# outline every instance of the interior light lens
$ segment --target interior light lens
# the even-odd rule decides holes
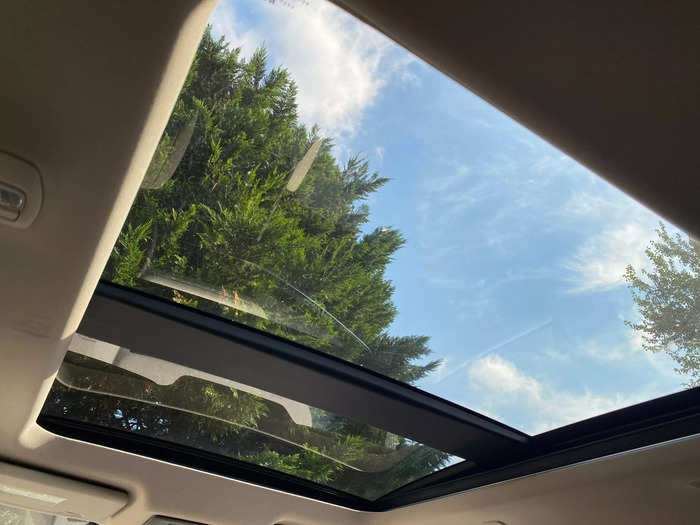
[[[0,183],[0,217],[13,221],[17,220],[26,201],[25,194],[20,190],[4,184]]]

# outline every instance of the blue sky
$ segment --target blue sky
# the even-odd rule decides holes
[[[328,4],[317,1],[287,5],[256,0],[222,1],[211,20],[215,30],[248,54],[264,41],[273,64],[286,66],[299,86],[299,114],[306,124],[320,124],[323,135],[335,138],[338,158],[359,152],[368,158],[373,169],[392,180],[369,201],[372,222],[367,227],[390,226],[398,228],[408,240],[387,271],[396,288],[395,300],[399,313],[391,330],[395,335],[429,334],[434,355],[443,359],[443,366],[418,386],[528,432],[535,433],[682,389],[683,380],[667,357],[642,351],[640,338],[622,323],[635,318],[634,305],[622,277],[626,265],[645,266],[644,249],[654,237],[659,218],[518,124],[371,29]]]

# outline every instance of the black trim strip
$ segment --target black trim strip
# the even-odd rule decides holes
[[[620,409],[546,432],[533,437],[533,444],[540,448],[550,451],[565,449],[580,446],[588,443],[625,435],[630,435],[641,430],[656,428],[679,421],[690,419],[700,413],[700,386],[658,398]]]
[[[90,303],[78,330],[83,335],[121,346],[142,354],[173,362],[233,380],[305,403],[360,422],[367,423],[435,448],[481,464],[489,464],[495,452],[513,454],[529,439],[525,434],[433,395],[334,357],[236,323],[130,289],[107,283],[100,283]]]
[[[675,439],[700,434],[700,388],[694,388],[595,417],[533,437],[525,457],[509,465],[494,469],[482,469],[461,474],[457,465],[413,482],[386,495],[375,502],[375,510],[388,510],[510,479],[520,477],[661,443]]]

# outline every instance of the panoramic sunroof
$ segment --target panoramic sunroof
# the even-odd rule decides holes
[[[649,211],[380,34],[326,2],[274,3],[242,0],[219,5],[103,277],[289,339],[416,386],[533,434],[679,390],[698,376],[683,365],[684,347],[663,346],[676,338],[644,301],[657,291],[646,286],[662,268],[644,250],[655,245],[673,260],[689,250],[667,236],[677,232]]]
[[[341,359],[452,402],[439,405],[459,424],[472,424],[473,410],[528,434],[537,434],[695,385],[699,380],[696,336],[682,324],[688,272],[697,272],[699,245],[630,198],[381,35],[328,2],[223,1],[216,10],[102,278],[107,281],[243,325]],[[142,435],[266,467],[370,500],[461,460],[451,447],[432,448],[400,435],[232,379],[143,354],[137,349],[77,336],[42,413]],[[484,419],[477,426],[516,442],[523,434]],[[436,399],[420,392],[422,402]]]

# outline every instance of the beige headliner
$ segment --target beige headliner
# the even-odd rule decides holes
[[[131,495],[128,507],[110,521],[115,524],[138,524],[157,513],[210,523],[255,524],[411,523],[478,523],[497,519],[510,524],[687,523],[698,516],[700,492],[687,483],[700,477],[700,448],[697,438],[534,476],[382,514],[361,513],[141,457],[51,435],[34,423],[66,348],[69,335],[76,329],[158,140],[214,4],[213,0],[125,0],[118,2],[32,0],[5,4],[0,19],[0,148],[35,163],[44,177],[44,206],[34,225],[25,231],[0,227],[0,457],[126,490]],[[449,3],[377,2],[346,0],[376,24],[590,166],[651,202],[654,195],[660,212],[697,233],[694,210],[697,163],[693,148],[697,133],[697,39],[690,31],[696,17],[659,9],[635,10],[562,7],[566,15],[545,17],[553,5],[534,8],[518,1],[507,10],[494,4],[459,3],[469,16],[444,16],[437,7]]]

